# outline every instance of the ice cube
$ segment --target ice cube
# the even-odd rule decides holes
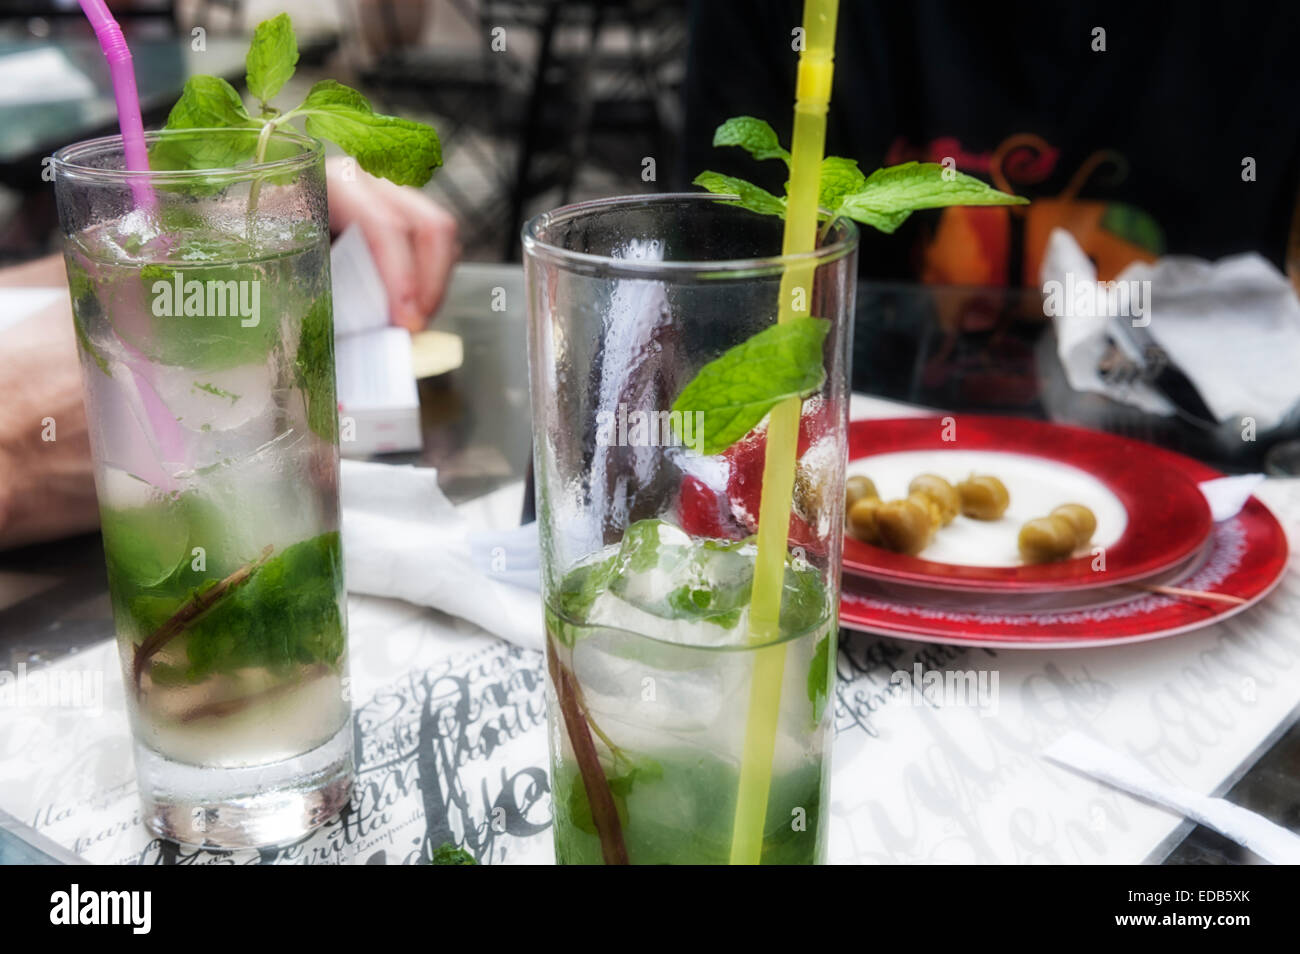
[[[136,208],[126,213],[115,222],[103,250],[112,253],[122,261],[135,261],[154,252],[161,235],[155,216],[148,209]]]
[[[616,560],[610,591],[627,604],[660,619],[729,630],[736,628],[749,598],[753,568],[753,548],[751,544],[692,538],[679,528],[659,520],[639,521],[628,528]]]
[[[275,424],[267,410],[272,402],[272,373],[265,364],[248,364],[224,369],[202,370],[180,366],[158,364],[151,368],[152,379],[159,396],[184,429],[206,433],[231,430],[253,422],[260,417],[265,417],[264,425],[245,436],[246,443],[255,446],[273,437]]]

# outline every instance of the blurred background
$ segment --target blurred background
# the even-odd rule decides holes
[[[916,159],[943,163],[1034,200],[1030,207],[934,210],[917,213],[893,236],[864,229],[854,371],[856,389],[925,406],[1065,420],[1149,440],[1233,470],[1300,471],[1300,409],[1292,383],[1300,358],[1300,326],[1294,296],[1278,298],[1282,274],[1300,289],[1300,75],[1292,61],[1300,30],[1289,4],[1262,0],[1246,16],[1226,1],[1203,4],[1204,16],[1175,18],[1142,4],[1010,2],[996,18],[973,5],[937,0],[905,4],[847,0],[842,5],[827,150],[873,167]],[[258,21],[287,9],[297,29],[303,60],[284,97],[296,101],[314,81],[330,76],[361,89],[378,109],[432,122],[443,140],[446,163],[425,190],[457,217],[464,262],[518,262],[520,224],[537,211],[597,196],[690,189],[690,178],[707,167],[781,191],[782,165],[711,147],[712,129],[731,115],[763,116],[788,138],[800,2],[776,0],[113,0],[134,52],[147,125],[160,124],[191,73],[217,73],[242,88],[247,38]],[[55,251],[55,216],[45,160],[56,147],[116,129],[105,67],[75,0],[0,0],[0,265]],[[1089,350],[1067,355],[1043,300],[1047,243],[1057,228],[1070,234],[1087,269],[1103,282],[1174,253],[1213,261],[1255,255],[1247,291],[1212,272],[1170,288],[1165,319],[1144,336],[1113,328]],[[1222,301],[1212,315],[1196,303]]]
[[[465,260],[518,260],[518,223],[535,212],[580,198],[656,190],[668,184],[681,126],[681,95],[686,43],[686,0],[599,0],[557,3],[541,0],[116,0],[110,4],[132,47],[147,125],[162,123],[190,73],[220,74],[242,89],[248,38],[257,22],[283,11],[292,15],[303,59],[284,97],[297,103],[315,81],[330,77],[362,90],[377,110],[431,122],[443,139],[445,163],[427,191],[458,217]],[[40,181],[41,159],[67,142],[117,131],[104,63],[75,0],[0,0],[0,258],[8,264],[54,249],[52,191]],[[645,180],[646,157],[655,161]]]

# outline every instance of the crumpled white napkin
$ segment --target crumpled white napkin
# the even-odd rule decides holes
[[[1195,386],[1217,421],[1251,415],[1262,432],[1276,426],[1300,401],[1300,374],[1295,373],[1300,351],[1300,300],[1288,279],[1263,257],[1249,252],[1212,262],[1189,257],[1167,256],[1153,264],[1133,263],[1117,277],[1116,282],[1150,281],[1146,331]],[[1112,323],[1133,321],[1131,317],[1068,315],[1055,315],[1059,356],[1070,384],[1075,390],[1101,393],[1151,413],[1169,415],[1175,412],[1170,402],[1143,382],[1120,386],[1103,381],[1097,369]],[[1057,228],[1050,234],[1039,277],[1044,286],[1050,281],[1096,282],[1096,270],[1070,233]]]
[[[538,528],[536,522],[504,530],[471,530],[468,535],[471,557],[476,567],[492,578],[536,593],[540,593],[540,573]]]
[[[511,534],[476,533],[440,490],[435,469],[346,460],[342,464],[341,493],[346,584],[350,592],[403,599],[463,618],[516,645],[540,650],[543,644],[543,613],[538,593],[535,525],[518,529],[522,540],[532,536],[531,558],[526,547],[510,545]]]

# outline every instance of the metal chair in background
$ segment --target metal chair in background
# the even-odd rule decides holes
[[[620,191],[631,187],[652,192],[658,180],[642,178],[644,158],[661,159],[672,156],[680,127],[677,89],[686,41],[685,16],[682,4],[668,0],[592,0],[580,3],[544,1],[518,5],[546,8],[510,199],[509,226],[503,257],[515,261],[521,254],[516,236],[532,200],[558,190],[558,197],[547,204],[571,202],[578,177],[587,168],[601,168],[620,181]]]
[[[449,161],[436,182],[461,218],[463,242],[470,251],[497,243],[505,260],[518,259],[518,229],[532,202],[545,195],[553,205],[570,200],[584,170],[599,167],[629,182],[640,181],[642,156],[670,156],[676,132],[676,84],[685,41],[684,13],[676,0],[434,0],[429,4],[386,0],[353,0],[347,5],[355,19],[363,9],[367,19],[355,23],[355,34],[382,37],[381,50],[371,50],[360,72],[363,85],[387,103],[423,109],[437,116],[445,145],[469,158],[469,165]],[[455,45],[418,46],[418,33],[430,26],[437,31],[442,26],[467,38]]]

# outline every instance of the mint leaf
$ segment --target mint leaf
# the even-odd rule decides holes
[[[296,40],[289,16],[282,13],[258,24],[246,57],[246,80],[249,91],[262,105],[264,114],[268,109],[267,102],[275,96],[294,73],[299,56]]]
[[[802,634],[822,625],[832,610],[817,570],[810,566],[787,566],[781,612],[782,629],[790,634]]]
[[[226,168],[252,158],[256,149],[258,121],[249,116],[237,91],[225,80],[215,76],[195,75],[187,80],[180,98],[169,114],[163,129],[170,130],[221,128],[248,129],[247,135],[219,136],[174,136],[157,140],[150,149],[150,167],[156,171]]]
[[[112,378],[112,373],[108,362],[104,356],[92,343],[81,319],[74,308],[73,316],[75,336],[80,349],[90,358],[103,374]]]
[[[819,204],[822,208],[832,212],[839,207],[846,196],[860,191],[867,184],[866,176],[862,173],[856,160],[832,156],[824,159],[821,166],[819,188]]]
[[[748,116],[730,118],[716,129],[712,143],[714,147],[736,146],[744,149],[757,160],[779,158],[790,164],[790,153],[780,146],[776,132],[766,121]]]
[[[212,672],[229,672],[248,667],[263,666],[272,669],[317,663],[336,665],[344,651],[343,619],[338,601],[342,588],[342,555],[338,531],[332,531],[286,547],[256,570],[246,583],[215,604],[186,629],[187,679],[196,683]],[[216,583],[208,580],[197,589]]]
[[[114,322],[115,334],[154,362],[184,367],[196,372],[209,372],[263,361],[279,340],[278,321],[265,317],[254,327],[244,327],[237,307],[226,307],[224,315],[187,316],[184,307],[191,282],[206,286],[209,280],[227,288],[229,282],[260,281],[257,266],[243,264],[253,252],[237,241],[193,242],[182,237],[174,240],[170,251],[177,261],[194,260],[196,265],[180,267],[151,262],[139,270],[144,302],[168,304],[162,315],[150,312],[143,324]],[[261,306],[263,316],[277,315],[278,297],[292,293],[286,281],[284,288],[267,281],[268,293]],[[201,266],[196,261],[200,255],[216,261],[227,260],[229,264]],[[182,290],[178,296],[175,291],[178,277]]]
[[[434,865],[460,866],[467,865],[477,865],[478,863],[470,853],[450,842],[445,842],[433,851],[429,864]]]
[[[647,784],[662,780],[663,776],[663,766],[657,761],[648,757],[633,757],[625,755],[621,751],[616,754],[617,761],[628,766],[626,771],[607,777],[611,791],[615,796],[624,798],[631,793],[634,786],[639,783]]]
[[[703,367],[677,398],[671,410],[683,413],[703,412],[703,454],[719,454],[749,432],[779,401],[792,397],[805,397],[817,391],[825,380],[822,346],[831,325],[825,319],[803,316],[764,329]]]
[[[816,647],[807,678],[807,694],[813,708],[813,724],[819,724],[827,702],[830,673],[830,635],[828,634],[819,641]]]
[[[866,180],[862,188],[853,194],[844,197],[838,208],[832,211],[871,225],[885,232],[892,232],[915,210],[959,205],[978,206],[1028,204],[1028,199],[1004,193],[973,177],[947,169],[942,164],[910,162],[876,170]]]
[[[579,566],[565,575],[560,585],[558,596],[559,609],[564,617],[563,623],[579,622],[584,620],[598,597],[607,590],[612,580],[616,564],[619,558],[617,554],[600,561]],[[574,635],[565,625],[556,635],[565,646],[573,645]]]
[[[101,514],[101,533],[110,579],[118,587],[126,585],[142,588],[156,587],[172,576],[188,555],[188,536],[186,532],[177,533],[177,518],[173,509],[165,506],[142,506],[123,509],[104,508]]]
[[[786,204],[784,199],[776,196],[757,186],[744,180],[705,170],[693,180],[693,184],[700,186],[715,194],[737,196],[738,201],[723,203],[739,206],[761,214],[784,216]]]
[[[169,113],[164,129],[173,129],[253,126],[253,121],[247,112],[238,91],[227,81],[219,77],[201,74],[192,76],[186,81],[181,97]]]
[[[302,106],[292,112],[306,116],[306,130],[311,135],[334,142],[355,158],[364,170],[402,185],[423,186],[442,162],[440,141],[432,127],[412,121],[376,113],[362,94],[333,80],[324,80],[313,86]]]
[[[732,602],[730,593],[716,590],[705,583],[694,586],[683,586],[669,592],[667,600],[677,618],[707,622],[726,629],[733,629],[739,622],[743,606],[749,602],[749,586],[742,593],[742,607],[717,608],[720,601],[724,606]]]
[[[852,204],[853,197],[846,197],[837,210],[838,214],[852,219],[860,223],[869,225],[886,234],[891,234],[896,231],[911,214],[910,210],[888,213],[880,212],[865,206]]]
[[[331,443],[338,442],[338,413],[334,379],[332,302],[330,295],[323,295],[314,301],[302,321],[299,343],[294,362],[294,369],[296,380],[305,400],[308,425],[313,432]]]
[[[66,260],[66,266],[76,340],[82,352],[87,355],[106,376],[113,377],[107,360],[93,344],[80,314],[82,308],[90,309],[96,306],[94,298],[95,293],[94,282],[86,269],[80,262],[69,256]]]
[[[631,758],[619,751],[614,753],[616,767],[622,765],[628,766],[625,771],[606,772],[606,780],[613,798],[620,823],[625,827],[628,823],[627,798],[638,783],[647,785],[662,781],[664,772],[661,763],[647,757]],[[569,822],[580,830],[595,836],[597,831],[584,784],[580,777],[575,779],[565,798]]]
[[[661,534],[660,529],[662,522],[656,519],[645,519],[633,523],[626,529],[620,545],[618,570],[638,574],[646,573],[658,565],[660,561]]]
[[[234,393],[207,382],[200,383],[196,381],[193,385],[194,388],[224,399],[228,399],[233,406],[240,399],[240,395]]]

